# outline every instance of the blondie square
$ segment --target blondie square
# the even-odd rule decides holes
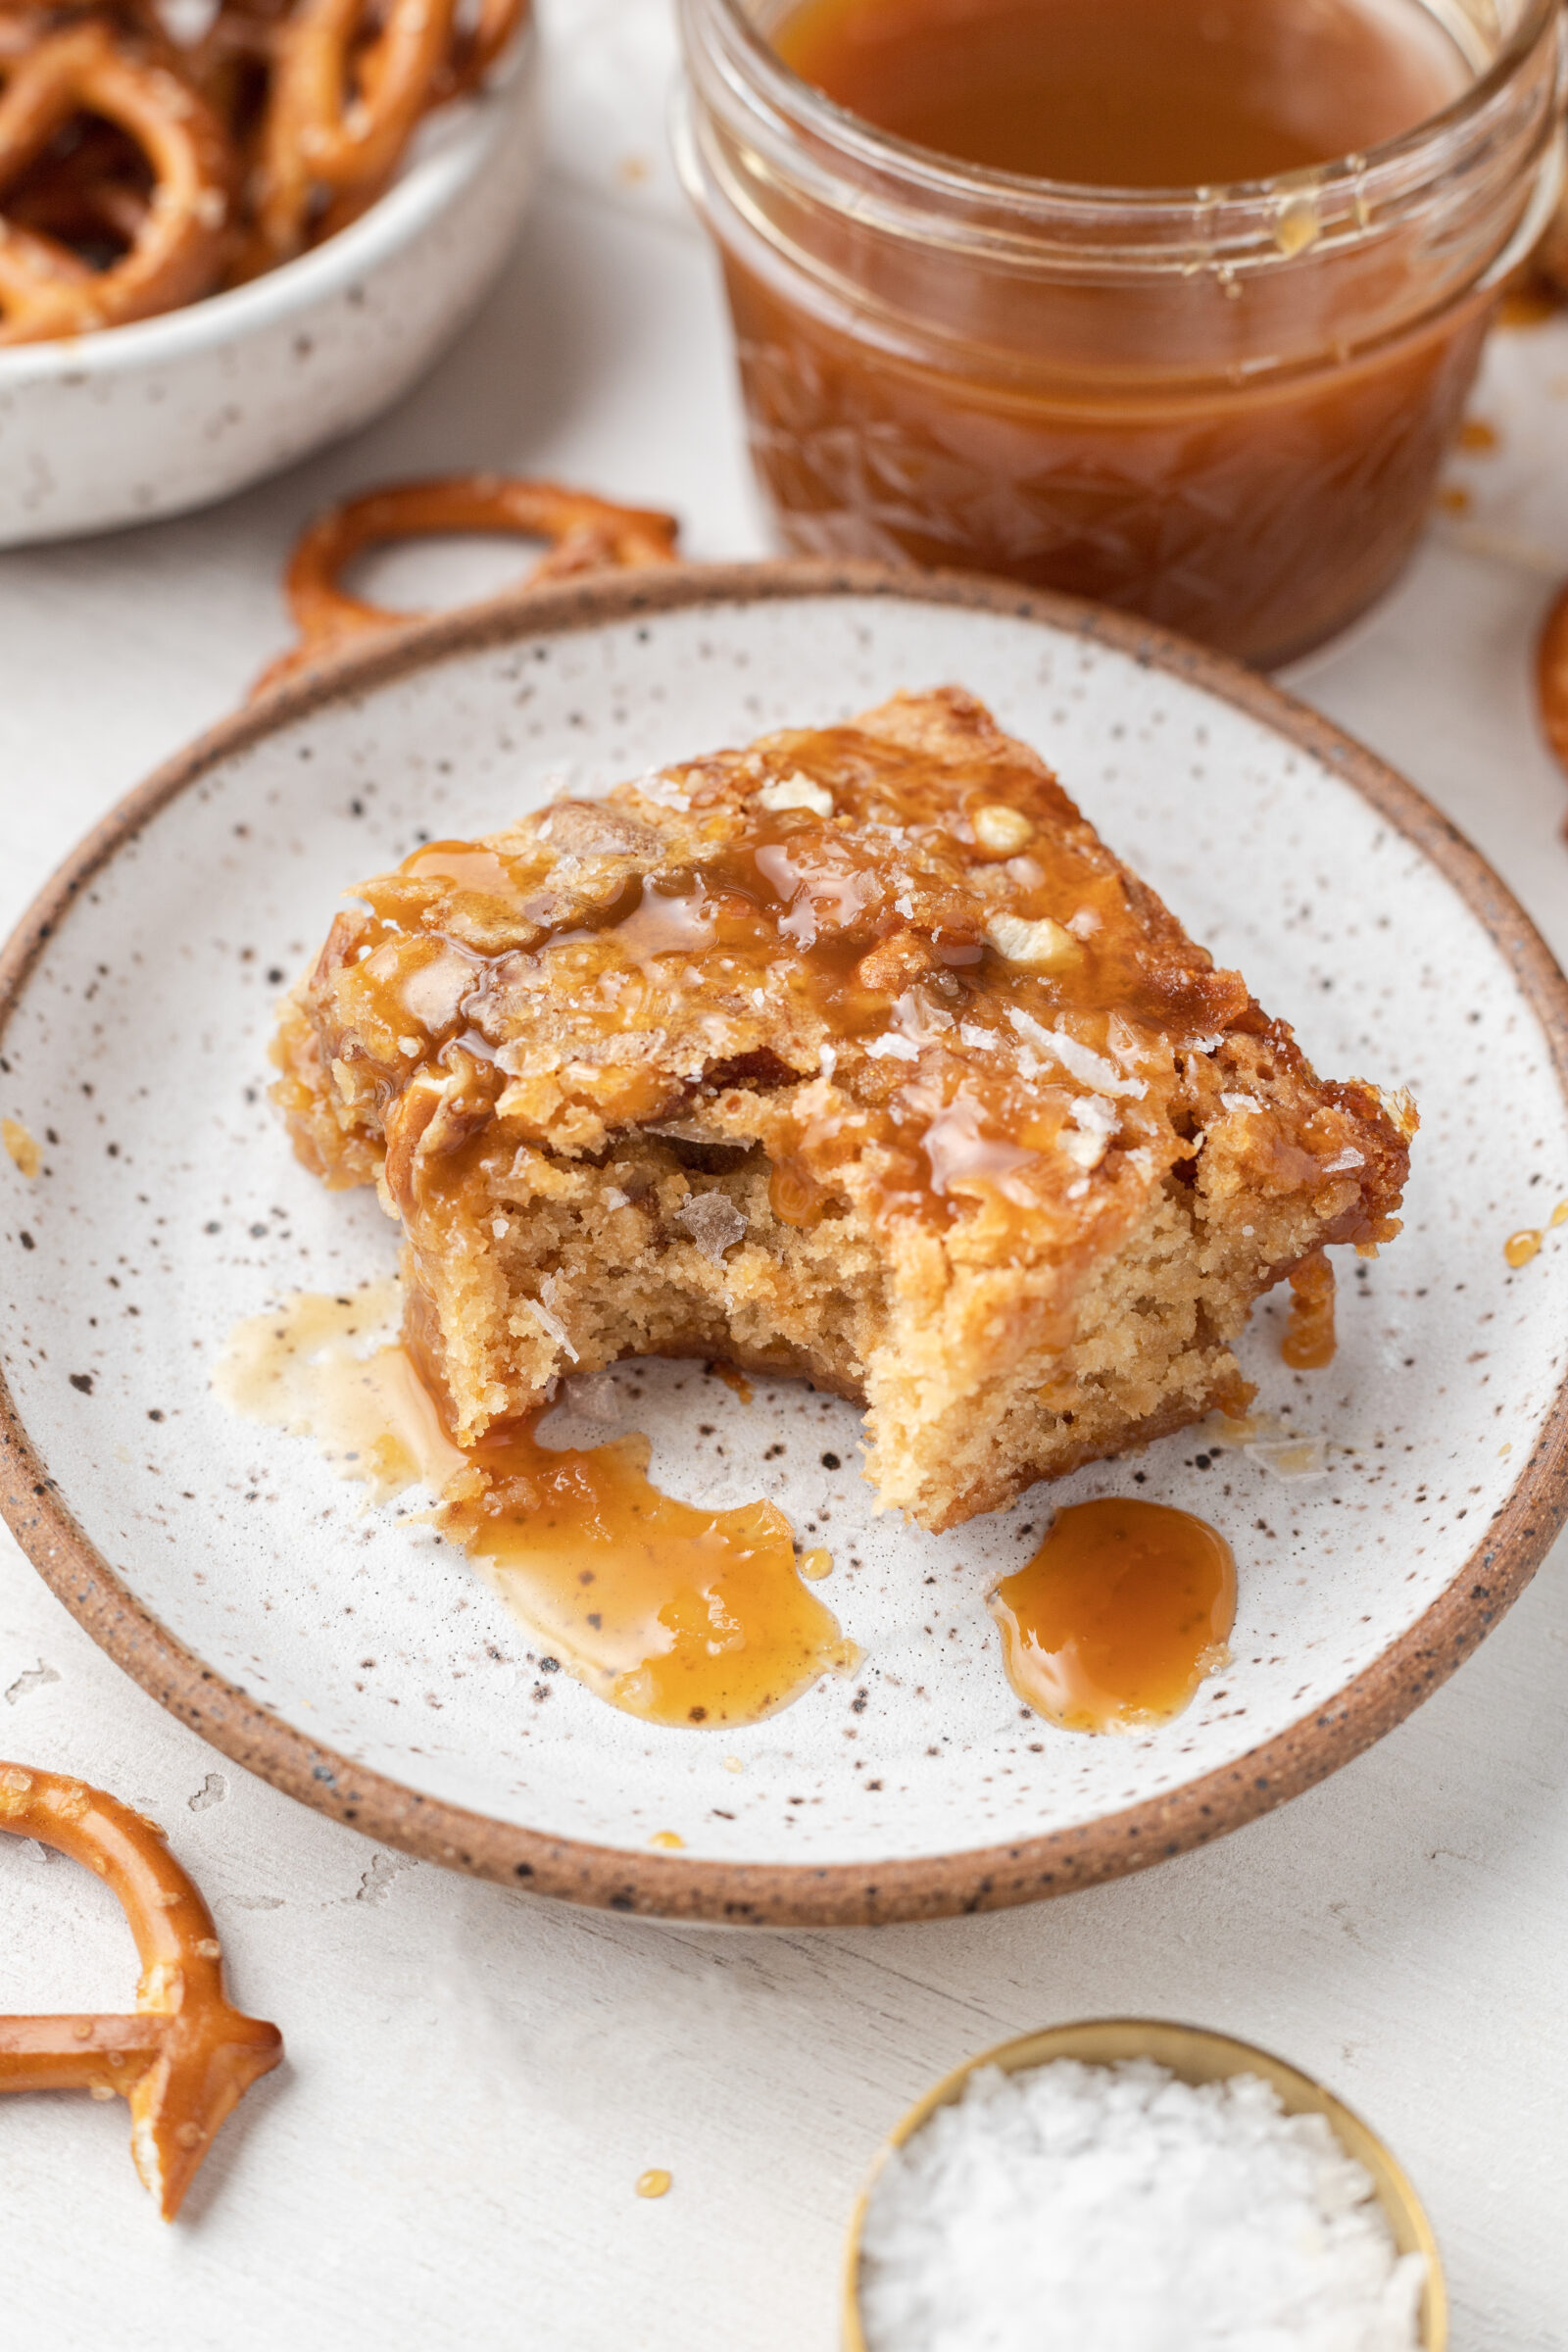
[[[711,1356],[807,1379],[865,1405],[866,1474],[884,1503],[936,1530],[1005,1503],[1031,1485],[1248,1399],[1230,1346],[1257,1297],[1333,1243],[1372,1249],[1396,1234],[1414,1110],[1366,1083],[1319,1081],[1292,1038],[1101,841],[1041,760],[962,690],[901,695],[849,725],[781,733],[642,776],[600,801],[567,799],[480,842],[436,841],[362,887],[281,1015],[276,1094],[301,1158],[334,1187],[373,1182],[406,1235],[407,1335],[464,1444],[540,1404],[558,1376],[647,1353]]]

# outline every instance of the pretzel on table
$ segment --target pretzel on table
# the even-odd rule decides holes
[[[223,265],[231,190],[230,145],[221,123],[198,93],[156,56],[115,36],[102,22],[87,21],[40,33],[31,43],[0,46],[0,204],[78,116],[101,117],[124,132],[145,157],[155,182],[126,252],[106,270],[94,270],[59,238],[0,217],[0,345],[53,338],[145,318],[199,298],[215,286]]]
[[[211,1913],[193,1882],[169,1853],[162,1830],[113,1796],[69,1777],[0,1762],[0,1832],[32,1838],[85,1864],[103,1878],[125,1911],[142,1965],[135,2010],[128,2014],[29,2017],[0,2015],[0,2091],[86,2087],[99,2099],[120,2093],[130,2103],[132,2160],[165,2220],[172,2220],[220,2125],[250,2086],[280,2061],[283,2045],[276,2026],[242,2015],[224,1997],[220,1948]]]
[[[549,482],[478,473],[417,482],[367,494],[330,509],[308,527],[297,543],[285,573],[285,592],[301,642],[261,673],[252,694],[277,684],[355,636],[419,616],[398,612],[350,595],[337,584],[347,563],[368,546],[412,536],[479,532],[515,534],[549,539],[551,548],[526,576],[527,586],[603,568],[667,564],[676,561],[677,521],[665,513],[631,509]]]

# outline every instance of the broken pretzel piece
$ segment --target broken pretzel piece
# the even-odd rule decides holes
[[[220,1949],[211,1913],[192,1881],[172,1856],[157,1826],[113,1796],[72,1778],[0,1762],[0,1831],[40,1840],[102,1875],[125,1911],[143,1966],[132,2014],[0,2017],[0,2091],[86,2087],[99,2097],[120,2093],[130,2103],[132,2159],[165,2220],[172,2220],[220,2125],[252,2084],[280,2061],[283,2043],[276,2026],[242,2015],[224,1996]]]

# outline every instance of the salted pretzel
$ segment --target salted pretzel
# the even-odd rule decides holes
[[[253,2082],[279,2063],[283,2048],[277,2027],[241,2014],[224,1997],[220,1948],[211,1913],[194,1884],[172,1856],[157,1826],[107,1793],[65,1776],[0,1762],[0,1831],[39,1840],[85,1864],[103,1877],[126,1913],[142,1964],[135,2011],[125,2015],[0,2016],[0,2091],[85,2087],[100,2099],[119,2093],[130,2103],[132,2160],[165,2220],[172,2220],[220,2125]]]
[[[46,339],[147,318],[210,292],[222,270],[230,196],[230,147],[220,122],[199,95],[169,67],[117,36],[100,21],[88,21],[42,33],[28,46],[0,50],[0,345]],[[63,241],[6,217],[6,198],[74,119],[81,116],[101,118],[122,129],[146,157],[155,183],[124,255],[104,270],[94,270]]]
[[[456,0],[386,0],[384,16],[373,33],[368,0],[304,0],[280,30],[262,140],[256,218],[261,244],[273,263],[300,253],[316,231],[331,235],[385,189],[420,116],[427,110],[452,43]]]
[[[523,18],[529,0],[479,0],[477,15],[471,27],[457,26],[449,56],[438,72],[432,90],[432,102],[440,103],[474,90],[506,50]]]
[[[676,560],[677,521],[665,513],[635,510],[543,481],[475,473],[417,482],[369,493],[330,509],[308,527],[295,547],[285,574],[284,590],[302,641],[264,671],[252,693],[276,685],[350,638],[419,616],[391,611],[349,594],[338,585],[344,566],[367,547],[406,537],[453,533],[510,533],[550,540],[550,549],[525,577],[527,586],[602,568],[668,564]]]

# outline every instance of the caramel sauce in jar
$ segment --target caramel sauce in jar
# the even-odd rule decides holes
[[[1411,130],[1456,96],[1470,74],[1452,39],[1425,9],[1402,0],[799,0],[771,33],[778,56],[838,105],[903,140],[992,171],[1094,186],[1155,189],[1262,180],[1371,148]]]
[[[755,463],[792,551],[974,567],[1123,606],[1258,663],[1282,662],[1333,634],[1391,584],[1419,534],[1549,141],[1557,35],[1543,0],[1505,0],[1500,23],[1476,0],[1439,19],[1413,0],[681,0],[694,93],[681,161],[723,259]]]
[[[1026,1565],[997,1586],[989,1603],[1002,1629],[1004,1665],[1013,1688],[1026,1703],[1064,1730],[1095,1733],[1133,1732],[1166,1720],[1185,1709],[1204,1677],[1225,1661],[1236,1610],[1236,1570],[1229,1544],[1207,1522],[1169,1505],[1112,1497],[1072,1505],[1058,1512],[1043,1544]]]

